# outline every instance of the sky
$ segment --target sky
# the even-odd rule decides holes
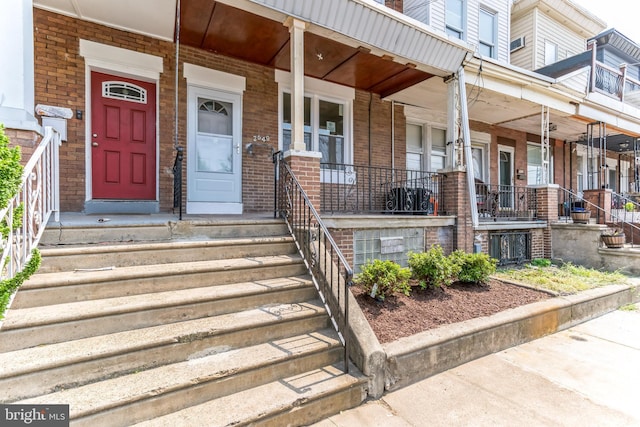
[[[640,23],[639,19],[640,13],[640,3],[636,0],[570,0],[574,3],[586,9],[594,15],[606,22],[608,28],[615,28],[636,43],[640,44]]]

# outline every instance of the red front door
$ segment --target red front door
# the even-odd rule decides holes
[[[92,114],[91,150],[92,160],[92,194],[95,199],[156,200],[156,124],[155,115],[156,95],[155,84],[93,72],[91,78]]]

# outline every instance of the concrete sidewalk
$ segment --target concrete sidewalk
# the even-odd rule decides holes
[[[623,312],[619,310],[561,332],[484,357],[385,395],[380,400],[367,402],[359,407],[334,416],[315,424],[316,427],[397,426],[640,426],[640,310]]]

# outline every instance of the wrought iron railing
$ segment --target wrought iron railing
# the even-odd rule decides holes
[[[443,205],[441,199],[442,175],[432,172],[417,171],[382,167],[351,165],[335,163],[321,163],[321,170],[322,183],[321,188],[321,208],[323,213],[351,213],[429,215],[438,215]]]
[[[11,279],[24,268],[31,256],[32,250],[36,248],[52,213],[55,220],[59,222],[59,147],[61,143],[60,135],[50,127],[45,127],[44,137],[24,167],[21,184],[17,194],[0,213],[0,223],[6,225],[2,240],[2,257],[0,261],[0,280]],[[21,218],[14,217],[16,212],[21,213]],[[14,229],[16,224],[20,225]]]
[[[493,185],[476,182],[476,202],[480,221],[517,220],[521,221],[528,220],[537,220],[538,211],[536,192],[535,188],[507,185]]]
[[[184,152],[184,148],[180,146],[175,147],[176,151],[176,156],[174,161],[173,170],[174,181],[173,186],[173,209],[179,208],[179,219],[182,220],[182,202],[183,180],[182,166],[183,162]]]
[[[353,271],[322,221],[319,215],[310,200],[286,162],[276,155],[275,159],[278,170],[278,211],[285,220],[308,269],[311,273],[315,285],[344,347],[344,370],[348,373],[348,365],[349,344],[348,338],[349,288],[352,283]]]
[[[611,228],[624,233],[625,237],[625,243],[631,247],[640,246],[640,208],[636,202],[633,211],[627,211],[623,206],[621,210],[618,207],[621,200],[625,200],[621,195],[612,194],[611,207],[603,208],[605,202],[601,200],[596,204],[562,187],[559,190],[558,197],[559,221],[564,222],[593,222],[597,224],[604,224]],[[581,215],[584,219],[580,218]]]
[[[593,90],[605,94],[636,106],[640,106],[640,81],[633,78],[627,75],[626,65],[622,64],[620,70],[595,60],[591,67],[594,71]]]

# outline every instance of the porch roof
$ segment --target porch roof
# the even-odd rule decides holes
[[[290,70],[289,31],[283,24],[289,16],[309,23],[305,34],[305,75],[387,96],[433,77],[451,75],[473,51],[473,46],[469,45],[371,0],[180,0],[180,43],[282,70]],[[96,2],[92,0],[33,0],[34,6],[127,31],[144,34],[156,38],[174,41],[177,0],[112,0],[108,2]]]

